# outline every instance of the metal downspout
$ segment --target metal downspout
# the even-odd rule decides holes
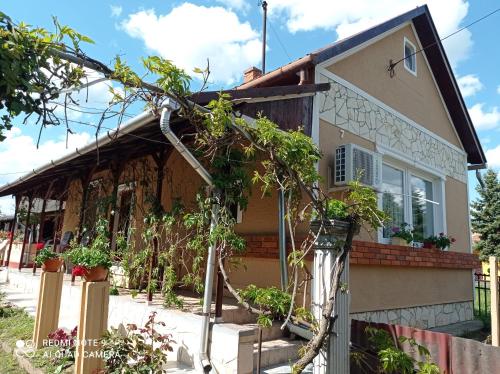
[[[284,192],[281,187],[278,192],[278,205],[279,209],[278,214],[278,222],[279,244],[279,254],[280,270],[281,288],[285,292],[288,285],[288,280],[286,250],[285,222],[285,199]]]
[[[209,343],[210,313],[212,300],[213,282],[215,270],[216,256],[216,249],[215,242],[209,246],[208,253],[202,314],[203,318],[202,323],[199,358],[204,371],[209,372],[212,367],[208,353]],[[189,151],[176,135],[173,132],[170,126],[170,116],[173,110],[178,109],[178,104],[168,99],[162,111],[160,121],[160,127],[162,132],[172,145],[206,182],[214,199],[218,199],[218,195],[214,188],[214,184],[211,176],[193,155]],[[211,216],[210,233],[216,228],[219,206],[215,202],[212,206]]]

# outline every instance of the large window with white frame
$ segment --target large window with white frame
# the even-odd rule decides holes
[[[382,181],[380,197],[380,208],[389,216],[390,220],[380,231],[380,242],[389,243],[394,227],[399,227],[405,222],[413,228],[416,243],[421,243],[423,239],[444,230],[445,224],[444,219],[445,215],[444,208],[444,185],[441,178],[412,168],[390,163],[384,162],[382,169]]]

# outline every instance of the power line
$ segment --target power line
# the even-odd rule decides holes
[[[387,71],[391,72],[391,77],[394,71],[394,67],[401,62],[439,43],[447,39],[452,36],[453,36],[470,27],[480,22],[496,13],[500,11],[500,8],[497,8],[489,13],[477,19],[463,27],[440,39],[419,50],[418,50],[407,56],[406,56],[395,62],[391,61]]]
[[[122,133],[122,135],[133,137],[139,139],[153,143],[157,144],[170,145],[170,143],[164,141],[148,138],[134,134],[130,133]],[[99,126],[91,123],[80,121],[68,119],[68,122],[92,127],[97,129]],[[0,176],[5,176],[19,174],[27,174],[33,170],[28,170],[26,171],[18,171],[6,173],[0,173]],[[100,126],[100,128],[105,130],[112,131],[121,131],[117,128],[111,128],[103,126]],[[64,120],[63,119],[56,117],[60,120]]]
[[[287,51],[286,47],[285,47],[280,38],[278,34],[274,28],[270,20],[268,22],[272,30],[280,45],[284,52],[287,56],[290,61],[291,59],[291,58]]]

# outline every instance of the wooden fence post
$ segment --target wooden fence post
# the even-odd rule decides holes
[[[498,272],[498,261],[496,257],[490,255],[489,259],[490,267],[490,289],[491,295],[490,299],[491,311],[491,324],[492,342],[492,346],[498,347],[500,344],[500,331],[499,308],[499,295]]]
[[[107,328],[109,297],[109,281],[104,281],[100,282],[83,282],[80,309],[80,316],[78,328],[75,367],[75,374],[88,374],[98,372],[104,368],[104,363],[98,354],[91,354],[99,351],[100,347],[97,341],[101,339]]]
[[[36,310],[36,314],[33,340],[35,349],[42,348],[44,340],[48,339],[48,334],[55,331],[58,327],[59,316],[63,279],[63,272],[48,272],[42,271],[40,279],[40,283],[38,299]]]

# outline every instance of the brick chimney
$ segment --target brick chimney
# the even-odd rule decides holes
[[[247,83],[262,76],[262,71],[256,67],[254,66],[244,71],[244,82],[242,83]]]

